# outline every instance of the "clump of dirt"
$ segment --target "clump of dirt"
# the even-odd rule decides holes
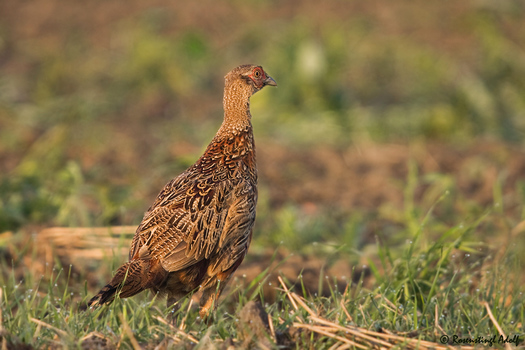
[[[4,349],[9,350],[34,350],[33,346],[27,344],[23,344],[15,335],[11,334],[2,328],[0,331],[0,346],[2,350]]]
[[[268,319],[268,315],[260,303],[254,301],[250,301],[242,308],[239,314],[239,337],[243,344],[243,348],[250,348],[255,345],[261,348],[271,348],[272,346],[270,339],[271,335],[269,323]]]
[[[90,350],[94,349],[107,350],[112,350],[117,348],[115,344],[114,344],[107,338],[103,335],[96,332],[94,332],[89,334],[80,340],[81,348],[83,350]]]
[[[268,315],[260,303],[255,301],[250,301],[243,307],[239,313],[239,330],[240,348],[246,349],[250,348],[265,349],[270,349],[274,348],[274,344],[281,348],[287,349],[294,348],[298,333],[296,328],[292,327],[288,327],[285,332],[277,332],[270,327]]]

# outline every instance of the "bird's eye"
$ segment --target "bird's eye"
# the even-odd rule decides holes
[[[258,70],[255,70],[254,75],[255,78],[257,78],[261,77],[261,73],[260,70],[256,69]]]

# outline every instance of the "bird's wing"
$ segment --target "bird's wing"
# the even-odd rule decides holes
[[[230,235],[237,235],[239,231],[246,230],[249,225],[237,218],[252,210],[255,217],[255,202],[246,198],[246,203],[239,200],[234,201],[233,198],[238,198],[238,192],[246,192],[242,185],[236,186],[229,181],[214,182],[212,178],[203,178],[187,173],[183,173],[167,185],[159,195],[151,208],[145,215],[133,239],[130,251],[130,259],[159,259],[164,269],[168,271],[177,271],[192,265],[201,260],[210,258],[219,248],[228,246],[232,244]]]
[[[223,271],[227,271],[235,265],[234,270],[241,263],[248,249],[251,239],[253,226],[255,221],[256,211],[257,191],[248,184],[246,184],[239,189],[244,195],[238,195],[230,207],[223,227],[218,245],[220,249],[212,258],[208,270],[208,274],[213,275]]]

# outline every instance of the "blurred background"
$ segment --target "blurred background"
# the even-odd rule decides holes
[[[429,235],[438,236],[454,225],[475,220],[489,210],[499,216],[488,224],[474,227],[475,241],[506,236],[523,218],[525,158],[524,140],[525,122],[525,2],[514,0],[429,1],[389,0],[355,1],[331,0],[243,1],[114,1],[4,0],[0,2],[0,231],[12,239],[30,237],[46,226],[76,227],[137,225],[162,186],[198,159],[222,121],[223,76],[238,64],[259,63],[278,83],[278,89],[266,89],[252,98],[252,114],[258,152],[260,196],[255,234],[250,256],[280,248],[284,253],[325,256],[334,263],[341,256],[356,265],[379,240],[395,246],[419,229],[410,218],[422,219],[435,204]]]

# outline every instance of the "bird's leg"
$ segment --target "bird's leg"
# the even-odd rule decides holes
[[[176,313],[177,315],[179,308],[180,310],[180,304],[177,303],[178,299],[179,301],[179,297],[180,296],[169,293],[167,297],[167,308],[170,309],[168,317],[169,321],[174,325],[175,325],[176,317]]]
[[[199,314],[202,320],[208,322],[212,319],[212,315],[213,311],[217,308],[217,302],[221,293],[223,289],[226,285],[227,281],[218,280],[215,288],[212,287],[204,290],[202,295],[200,299],[200,309]]]
[[[202,296],[200,300],[200,309],[199,314],[202,320],[206,322],[210,321],[212,314],[216,307],[216,301],[218,297],[217,293],[211,288],[205,291],[204,291]]]

